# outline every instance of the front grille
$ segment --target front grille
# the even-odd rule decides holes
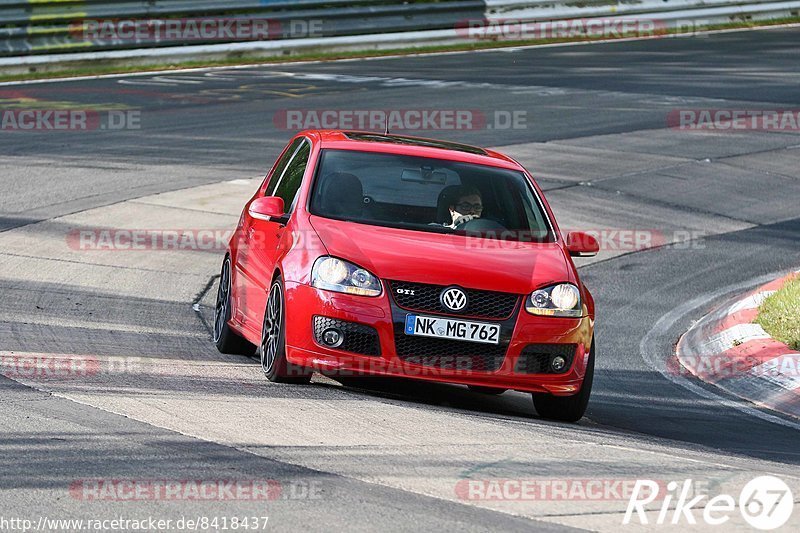
[[[402,308],[409,310],[453,314],[440,303],[440,294],[447,286],[425,284],[400,281],[388,281],[389,289],[395,302]],[[519,298],[516,294],[468,289],[463,289],[468,296],[468,306],[458,315],[480,318],[505,319],[511,316],[517,304]]]
[[[381,354],[378,332],[375,329],[367,325],[320,316],[313,316],[313,326],[315,338],[318,344],[326,346],[322,339],[322,333],[329,328],[336,328],[340,330],[344,333],[344,340],[342,344],[334,349],[342,350],[363,355],[377,356]]]
[[[449,370],[494,371],[500,368],[505,357],[507,343],[501,343],[497,345],[406,335],[402,329],[396,330],[395,335],[396,352],[399,358],[409,363]]]
[[[550,365],[552,358],[559,355],[565,358],[566,364],[564,368],[560,373],[565,373],[570,369],[577,346],[576,344],[530,344],[525,347],[520,355],[513,372],[523,374],[555,374]]]

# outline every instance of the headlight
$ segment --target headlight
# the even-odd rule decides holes
[[[560,284],[534,291],[526,300],[526,310],[530,313],[536,315],[564,317],[581,317],[582,311],[580,297],[580,293],[577,287],[571,284]]]
[[[333,291],[365,296],[379,296],[382,291],[380,280],[366,270],[351,263],[332,257],[321,257],[316,260],[312,269],[312,287]]]

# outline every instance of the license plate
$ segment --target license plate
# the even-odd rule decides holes
[[[439,338],[460,340],[491,344],[499,344],[500,325],[446,318],[415,315],[407,315],[404,334]]]

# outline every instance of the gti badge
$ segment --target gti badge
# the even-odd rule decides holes
[[[440,301],[444,308],[453,312],[459,312],[463,310],[467,307],[468,301],[467,294],[461,289],[457,287],[448,287],[441,292],[440,297]]]

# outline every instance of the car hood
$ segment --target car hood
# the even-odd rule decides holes
[[[344,259],[367,269],[382,279],[409,281],[442,285],[454,284],[469,288],[524,294],[540,287],[559,282],[575,282],[576,278],[559,243],[528,243],[470,238],[460,235],[443,234],[383,227],[329,219],[311,215],[310,221],[330,255]]]

